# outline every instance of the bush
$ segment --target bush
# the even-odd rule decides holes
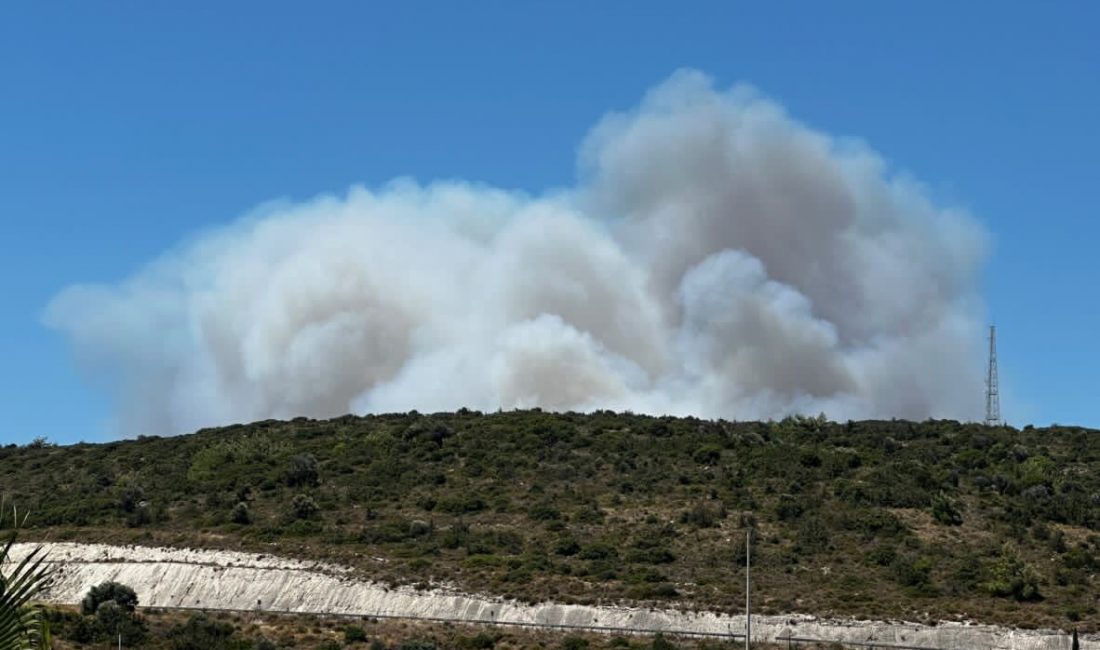
[[[546,503],[541,503],[532,506],[528,512],[528,516],[533,520],[538,521],[549,521],[560,520],[562,517],[559,510],[551,505]]]
[[[127,612],[113,600],[108,600],[99,604],[96,610],[95,615],[97,621],[105,630],[113,630],[119,627]]]
[[[829,533],[827,529],[819,518],[810,516],[802,518],[797,526],[796,537],[797,549],[803,552],[810,553],[815,553],[823,550],[828,546],[829,540]]]
[[[797,499],[790,495],[784,494],[779,497],[775,510],[777,518],[781,521],[793,521],[802,515],[805,509],[802,503]]]
[[[964,522],[962,516],[954,500],[948,497],[945,493],[941,492],[932,498],[931,511],[933,518],[940,524],[952,526],[960,525]]]
[[[696,463],[704,465],[712,465],[718,462],[721,458],[722,448],[714,444],[705,444],[698,448],[693,455],[693,459]]]
[[[352,625],[345,628],[344,632],[345,642],[347,643],[366,642],[368,639],[365,630],[361,627]]]
[[[250,524],[252,521],[252,516],[248,505],[242,501],[235,506],[231,512],[231,521],[238,524]]]
[[[913,589],[920,594],[925,594],[931,591],[932,587],[931,578],[932,560],[926,557],[913,558],[899,555],[894,561],[892,565],[897,582],[902,585]]]
[[[983,587],[990,595],[998,597],[1011,597],[1018,601],[1033,601],[1042,599],[1040,588],[1040,576],[1034,568],[1022,561],[1007,544],[1002,550],[1000,558],[991,566]]]
[[[319,513],[320,508],[312,498],[304,494],[297,494],[291,502],[291,513],[293,518],[301,520],[311,519]]]
[[[139,602],[136,593],[132,588],[116,582],[108,581],[92,587],[84,597],[81,603],[82,614],[89,615],[96,614],[101,604],[113,600],[117,606],[128,612],[133,612]]]
[[[565,536],[560,538],[555,545],[554,552],[559,555],[564,556],[572,556],[577,554],[581,550],[581,546],[576,539],[570,536]]]
[[[132,612],[126,609],[113,600],[108,600],[98,605],[95,615],[94,637],[98,639],[121,637],[121,641],[127,645],[131,646],[140,644],[145,639],[146,631],[143,621]]]
[[[579,554],[579,559],[592,560],[602,560],[611,559],[617,557],[617,552],[615,548],[607,544],[600,543],[597,543],[584,547]]]
[[[210,620],[205,614],[199,613],[191,616],[186,623],[173,627],[167,634],[172,650],[220,650],[228,648],[235,629],[233,625]]]
[[[122,490],[119,497],[119,506],[122,511],[126,513],[133,513],[140,507],[145,498],[144,492],[140,487],[134,486],[129,486]]]
[[[422,537],[430,535],[432,532],[432,525],[428,522],[420,520],[413,520],[409,522],[408,533],[409,537]]]
[[[871,563],[880,566],[889,566],[894,562],[897,557],[896,549],[892,544],[884,543],[876,546],[868,553],[867,558]]]
[[[439,499],[436,504],[436,509],[451,514],[457,515],[477,513],[483,510],[487,507],[485,501],[477,495],[471,494],[465,494],[454,496],[446,496]]]
[[[489,650],[495,647],[498,637],[483,631],[471,637],[459,637],[457,644],[460,648],[465,648],[473,650]]]
[[[690,509],[682,513],[680,517],[680,522],[691,525],[697,528],[713,528],[718,526],[721,519],[725,518],[726,512],[724,505],[720,504],[714,507],[701,503],[698,503]]]
[[[301,454],[293,457],[286,474],[286,481],[288,485],[293,487],[302,486],[316,486],[319,482],[319,464],[317,459],[311,454]]]

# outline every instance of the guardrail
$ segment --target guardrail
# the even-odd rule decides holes
[[[590,632],[605,634],[620,634],[636,636],[654,636],[658,634],[681,638],[709,638],[736,641],[745,639],[744,633],[730,632],[714,632],[678,629],[633,628],[593,625],[577,625],[484,619],[471,619],[409,615],[323,612],[300,612],[292,610],[222,608],[194,606],[148,606],[140,609],[153,610],[196,611],[216,611],[243,614],[267,614],[312,616],[366,620],[396,620],[438,623],[507,627],[561,631]],[[788,648],[796,648],[805,644],[821,644],[871,650],[952,650],[928,646],[903,645],[874,641],[857,641],[788,636],[757,640],[753,643],[787,644]]]
[[[792,647],[790,643],[813,643],[838,644],[846,647],[859,648],[866,648],[870,650],[945,650],[926,646],[900,645],[883,642],[879,642],[871,640],[862,642],[854,641],[842,641],[810,638],[804,637],[792,637],[788,636],[776,640],[779,642],[788,641],[788,647]]]

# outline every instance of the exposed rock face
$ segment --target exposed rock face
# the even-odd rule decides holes
[[[344,567],[269,556],[225,551],[113,546],[95,544],[47,543],[48,560],[57,565],[57,575],[46,597],[53,602],[76,604],[92,585],[111,580],[134,587],[143,606],[247,610],[375,616],[420,617],[513,624],[623,628],[634,630],[720,634],[744,634],[744,617],[715,613],[547,603],[531,605],[486,596],[439,590],[392,589],[354,576]],[[926,647],[948,650],[1070,650],[1070,635],[1053,631],[1015,630],[990,626],[947,623],[931,626],[911,623],[820,619],[800,614],[787,616],[753,616],[753,637],[762,640],[784,640],[788,636]],[[1100,650],[1100,635],[1081,639],[1082,650]],[[12,559],[20,558],[35,546],[29,543],[15,546]]]

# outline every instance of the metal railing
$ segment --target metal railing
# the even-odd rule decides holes
[[[225,608],[180,605],[182,606],[150,606],[141,608],[149,610],[196,611],[213,611],[243,614],[266,614],[310,616],[364,620],[395,620],[480,626],[513,627],[517,628],[646,636],[661,635],[680,638],[700,638],[723,639],[733,641],[744,640],[746,634],[737,632],[713,632],[696,630],[643,628],[591,625],[547,623],[485,619],[477,619],[391,614],[356,614],[339,612],[305,612],[290,610]],[[930,646],[905,645],[873,640],[859,641],[792,636],[788,635],[765,639],[754,639],[752,643],[787,644],[788,648],[796,648],[809,644],[839,646],[847,648],[873,650],[957,650]]]

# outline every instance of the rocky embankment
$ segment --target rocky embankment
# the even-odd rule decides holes
[[[544,603],[532,605],[480,595],[441,590],[394,589],[357,577],[343,567],[270,556],[235,552],[68,543],[47,543],[48,561],[56,566],[56,576],[46,598],[55,603],[76,604],[92,585],[111,580],[134,587],[144,607],[172,607],[440,619],[501,624],[630,629],[639,632],[665,632],[744,635],[745,617],[703,612]],[[1070,650],[1070,638],[1064,632],[1015,629],[945,622],[935,626],[901,622],[827,620],[801,614],[785,616],[753,616],[753,639],[784,640],[789,636],[831,640],[954,650]],[[1083,650],[1100,650],[1100,635],[1080,639]],[[15,546],[12,559],[17,559],[34,548],[30,543]]]

